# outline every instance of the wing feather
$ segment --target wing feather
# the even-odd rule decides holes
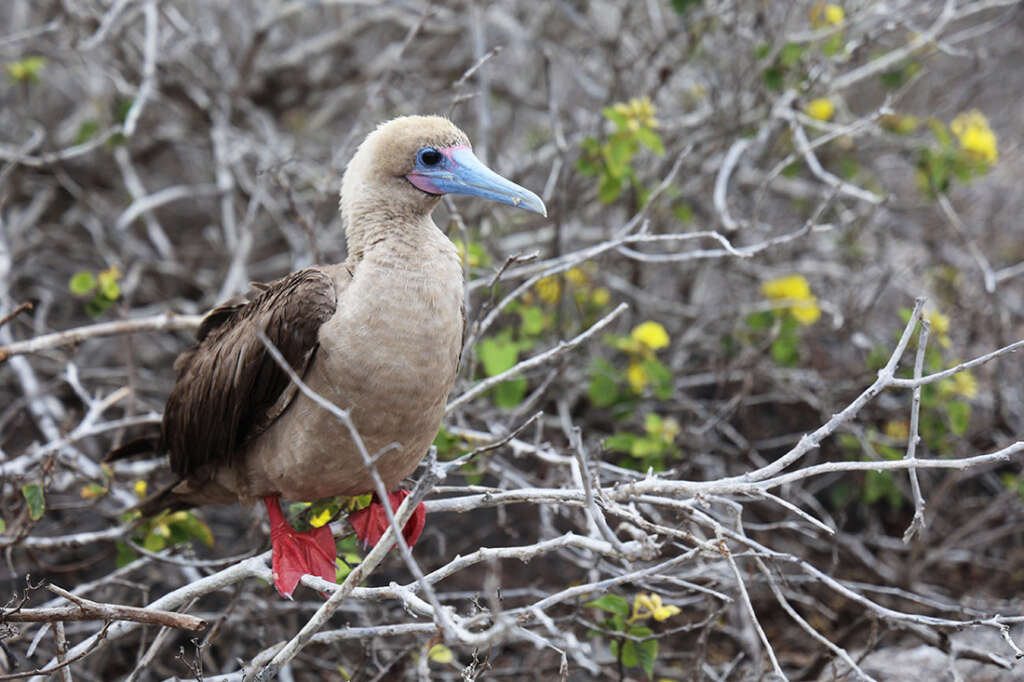
[[[318,268],[309,268],[268,284],[249,303],[232,299],[211,311],[203,321],[197,333],[198,345],[180,356],[175,364],[179,378],[168,399],[163,420],[162,441],[169,453],[172,470],[181,477],[207,477],[218,466],[231,464],[245,443],[265,431],[284,410],[295,393],[289,378],[269,354],[254,330],[261,329],[289,363],[301,376],[316,354],[320,326],[335,313],[337,302],[337,289],[331,277]]]

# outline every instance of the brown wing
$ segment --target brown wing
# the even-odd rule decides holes
[[[205,318],[197,334],[199,345],[181,355],[175,363],[178,380],[168,399],[164,413],[162,441],[169,453],[172,470],[180,476],[210,476],[216,466],[230,464],[244,443],[262,433],[287,406],[289,395],[294,395],[289,378],[269,354],[254,330],[260,328],[301,376],[316,352],[320,326],[335,313],[338,292],[331,278],[319,269],[312,268],[297,272],[269,284],[251,302],[230,301],[217,307]]]

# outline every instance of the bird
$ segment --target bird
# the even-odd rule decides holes
[[[197,327],[196,345],[178,356],[174,364],[178,378],[167,400],[159,437],[132,442],[112,452],[108,459],[118,459],[149,449],[166,452],[176,480],[138,505],[144,514],[207,504],[264,503],[269,518],[275,588],[289,599],[304,573],[335,582],[336,545],[328,525],[299,533],[286,520],[279,500],[307,500],[372,493],[374,482],[347,427],[299,389],[269,352],[260,330],[311,390],[347,411],[389,494],[347,517],[366,545],[376,544],[388,526],[382,503],[396,509],[407,494],[397,484],[414,471],[437,434],[459,365],[465,334],[463,267],[457,249],[430,217],[445,194],[476,196],[547,216],[545,205],[538,195],[492,171],[474,155],[468,136],[445,117],[416,115],[396,118],[377,126],[358,147],[342,177],[339,206],[348,252],[344,262],[307,268],[257,287],[252,298],[229,300],[210,311]],[[426,522],[422,501],[401,531],[409,545],[415,543]]]

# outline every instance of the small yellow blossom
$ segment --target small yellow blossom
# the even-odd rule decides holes
[[[134,482],[133,488],[134,492],[139,499],[144,498],[146,495],[148,487],[147,485],[147,481],[143,479],[140,479]]]
[[[890,420],[885,423],[884,428],[885,435],[897,441],[905,441],[909,436],[909,423],[905,420]]]
[[[663,604],[661,596],[655,593],[648,594],[642,593],[638,593],[634,599],[633,612],[630,622],[649,617],[653,617],[657,621],[663,621],[682,612],[677,606]]]
[[[330,508],[325,507],[310,517],[310,525],[315,528],[319,528],[325,525],[330,521],[332,514]]]
[[[834,4],[827,4],[819,2],[811,7],[809,15],[812,26],[816,28],[821,28],[825,26],[837,26],[843,23],[845,19],[845,12],[841,6]]]
[[[963,150],[991,164],[997,163],[998,158],[998,148],[996,136],[992,130],[986,117],[979,110],[971,110],[960,114],[950,123],[950,129],[956,136]]]
[[[823,121],[827,121],[831,119],[835,112],[835,106],[829,98],[819,98],[809,101],[804,109],[805,113],[812,118]]]
[[[579,267],[575,267],[566,272],[566,279],[572,284],[576,286],[581,286],[587,283],[587,277],[583,271]]]
[[[972,373],[968,371],[963,371],[953,376],[953,381],[954,391],[958,394],[969,399],[974,399],[978,393],[978,384],[976,379]]]
[[[811,297],[810,285],[803,275],[790,275],[764,282],[761,287],[761,292],[764,297],[774,300],[803,300]]]
[[[626,102],[617,103],[611,108],[626,118],[629,129],[633,131],[637,130],[641,127],[652,128],[660,127],[656,115],[656,109],[648,95],[640,98],[633,98]]]
[[[804,325],[811,325],[820,318],[821,311],[816,298],[811,292],[808,281],[801,275],[790,275],[764,282],[761,287],[761,292],[763,296],[771,300],[792,302],[788,307],[795,320]]]
[[[823,16],[826,23],[832,25],[839,25],[845,20],[845,13],[842,7],[834,4],[826,4],[823,10]]]
[[[541,279],[536,283],[534,287],[537,293],[542,300],[548,303],[556,303],[559,299],[561,292],[561,283],[558,275],[552,275]]]
[[[940,346],[947,348],[951,346],[951,340],[948,334],[950,326],[950,318],[934,309],[925,312],[925,319],[929,322],[932,334],[937,340]]]
[[[642,344],[647,348],[653,350],[657,350],[665,347],[669,345],[669,335],[662,325],[653,321],[646,321],[634,328],[631,333],[631,337],[636,341]]]
[[[641,393],[646,386],[651,382],[644,367],[639,363],[634,362],[629,364],[627,371],[627,380],[632,390],[636,393]]]
[[[454,659],[452,651],[446,646],[440,643],[432,646],[428,653],[429,660],[443,664],[451,663]]]
[[[806,326],[814,323],[820,318],[821,312],[820,308],[817,303],[816,299],[812,297],[810,300],[802,301],[795,303],[790,307],[790,311],[794,318],[801,324]]]
[[[608,304],[610,300],[610,292],[605,287],[599,287],[593,291],[592,298],[592,302],[597,306],[602,307]]]

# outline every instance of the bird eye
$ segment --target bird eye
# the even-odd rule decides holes
[[[434,166],[440,163],[443,157],[439,151],[433,148],[423,148],[418,154],[420,162],[427,166]]]

